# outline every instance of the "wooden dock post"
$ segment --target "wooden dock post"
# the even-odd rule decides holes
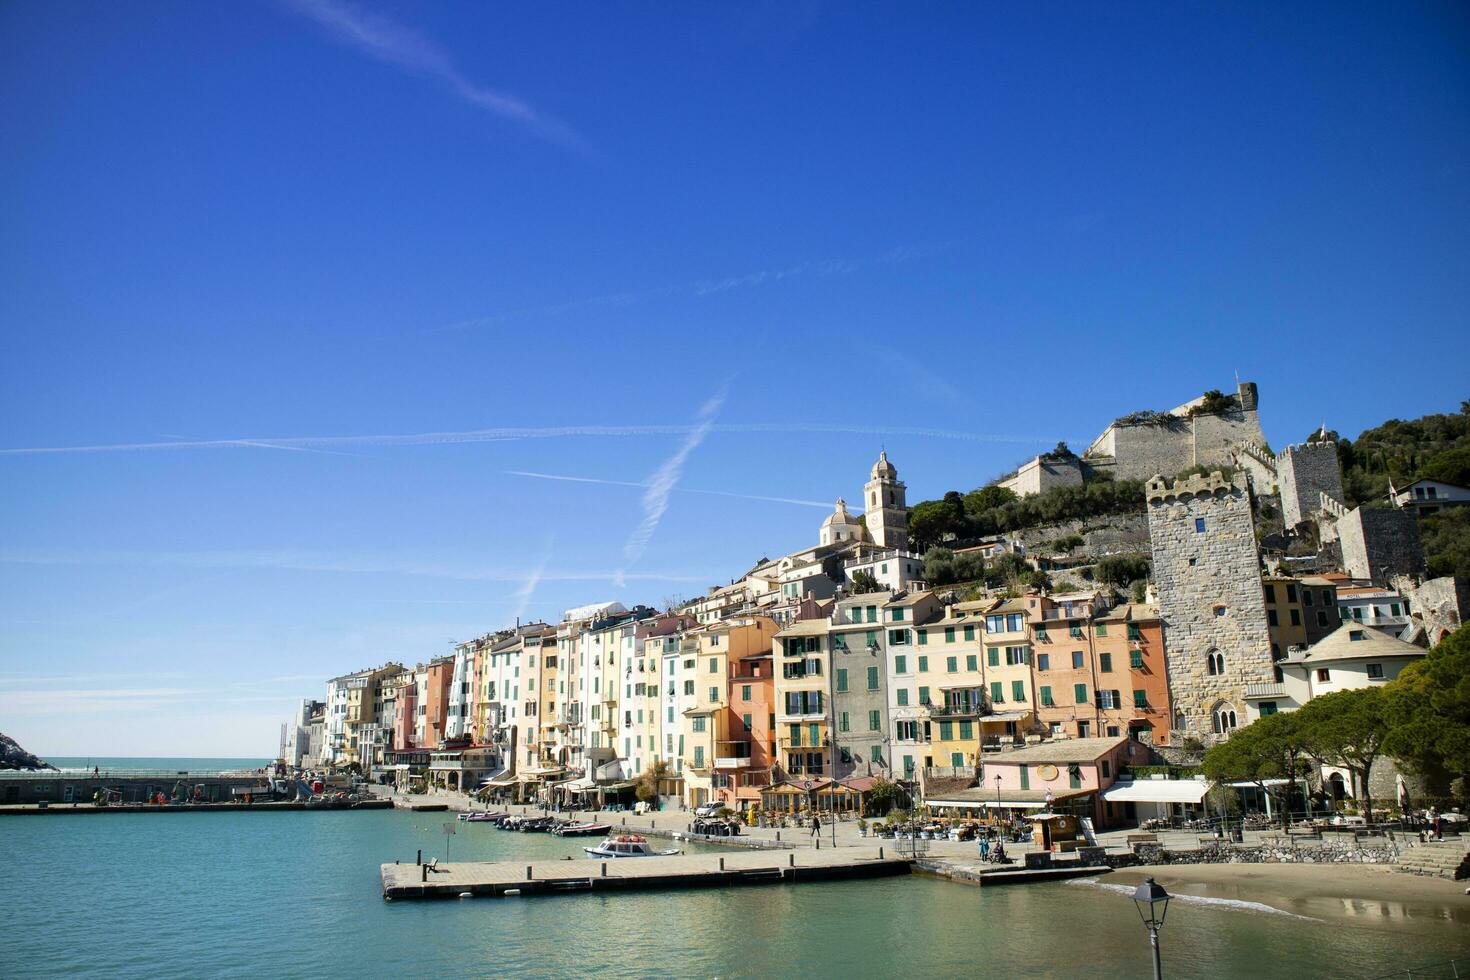
[[[719,869],[724,872],[725,869],[725,858],[720,856],[719,861]]]
[[[607,875],[607,862],[603,861],[601,864],[601,876],[605,878]]]
[[[789,854],[789,866],[794,868],[795,864],[795,857],[794,852]]]
[[[422,851],[420,848],[417,852],[416,860],[416,864],[422,865]]]
[[[426,865],[420,864],[421,872],[421,882],[426,882],[427,880],[428,866]]]
[[[881,861],[884,857],[884,848],[880,845],[879,852],[879,858]]]
[[[527,865],[526,870],[526,878],[529,882],[533,878],[531,865]]]

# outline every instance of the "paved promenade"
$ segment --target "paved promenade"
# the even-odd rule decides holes
[[[799,851],[756,850],[717,855],[706,854],[612,859],[556,860],[533,862],[484,862],[440,863],[433,868],[412,864],[384,864],[381,871],[385,899],[453,898],[468,895],[480,896],[533,895],[604,889],[663,889],[687,887],[724,887],[733,885],[826,880],[908,874],[909,860],[897,857],[890,846]]]

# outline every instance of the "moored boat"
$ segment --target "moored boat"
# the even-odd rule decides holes
[[[678,849],[656,850],[650,848],[645,838],[638,835],[621,835],[607,839],[595,847],[583,847],[584,851],[591,855],[599,857],[622,858],[653,856],[670,856],[680,854]]]
[[[494,813],[486,811],[484,812],[473,812],[461,813],[458,818],[461,822],[498,822],[510,815],[505,812]]]
[[[556,827],[552,832],[559,836],[586,836],[605,835],[611,830],[611,826],[607,824],[587,823],[583,824],[569,824]]]

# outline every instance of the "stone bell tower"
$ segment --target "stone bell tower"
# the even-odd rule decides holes
[[[896,469],[883,451],[871,470],[869,482],[865,486],[865,518],[869,534],[877,546],[906,551],[909,544],[907,525],[906,486],[898,479]]]

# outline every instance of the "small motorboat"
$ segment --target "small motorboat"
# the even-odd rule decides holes
[[[552,831],[560,823],[553,817],[540,817],[538,818],[523,819],[516,828],[520,832],[542,833]]]
[[[625,858],[651,856],[670,856],[680,854],[679,849],[657,850],[650,848],[645,838],[638,835],[621,835],[605,839],[599,846],[582,848],[587,853],[596,857]]]
[[[611,826],[607,824],[585,823],[583,824],[569,824],[560,826],[554,829],[553,833],[559,836],[586,836],[605,835],[611,830]]]
[[[458,818],[461,822],[496,822],[509,815],[504,812],[494,813],[487,811],[481,812],[471,812],[461,813]]]

